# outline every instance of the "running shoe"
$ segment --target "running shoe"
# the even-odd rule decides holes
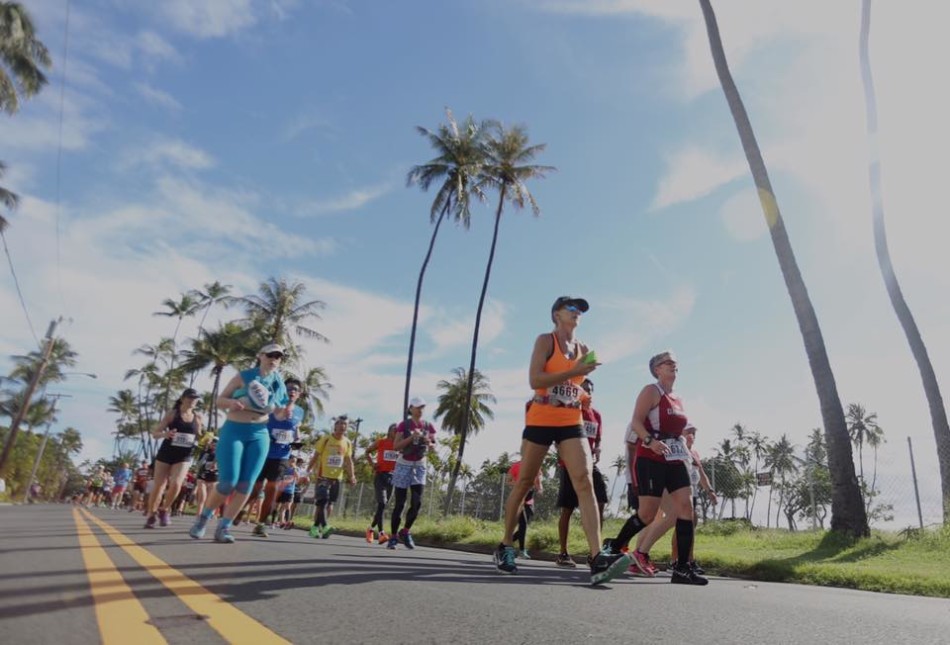
[[[502,573],[512,575],[517,574],[518,570],[515,560],[517,550],[512,546],[507,546],[500,543],[493,554],[493,561],[498,571]]]
[[[648,555],[641,552],[636,548],[632,553],[632,561],[631,572],[635,566],[635,569],[642,575],[651,578],[656,576],[656,569]]]
[[[226,543],[230,544],[235,542],[234,538],[230,532],[230,526],[224,526],[218,525],[215,531],[214,538],[215,542],[222,543]]]
[[[385,531],[381,531],[379,534],[378,541],[380,545],[386,544],[389,540],[389,536]]]
[[[316,525],[312,525],[309,531],[309,536],[312,538],[320,538],[322,532],[321,527]]]
[[[567,568],[576,568],[576,563],[568,553],[562,553],[557,556],[555,560],[555,564],[560,567]]]
[[[388,539],[387,546],[387,550],[395,550],[399,542],[398,536],[393,536]]]
[[[170,516],[168,511],[160,509],[158,514],[159,522],[160,527],[166,527],[170,525]]]
[[[695,573],[701,576],[705,574],[705,570],[694,560],[693,560],[688,563],[691,570]]]
[[[365,533],[366,542],[371,544],[375,541],[377,537],[376,533],[373,528],[368,528]]]
[[[189,535],[195,539],[200,539],[204,537],[208,520],[199,515],[195,522],[189,530]]]
[[[414,549],[414,541],[412,536],[409,530],[404,528],[399,531],[398,537],[400,541],[409,549]]]
[[[701,586],[708,584],[708,579],[699,575],[688,564],[682,566],[678,565],[672,569],[671,584],[685,584]]]
[[[258,523],[255,527],[252,533],[255,536],[266,538],[270,537],[264,524]]]
[[[519,557],[523,558],[524,559],[530,560],[531,558],[528,551],[526,550],[522,550]]]
[[[323,529],[322,536],[321,534],[322,539],[326,539],[330,537],[330,535],[334,533],[335,532],[335,528],[330,526],[324,526]]]
[[[143,528],[150,529],[154,529],[157,519],[157,517],[153,514],[149,515]]]
[[[591,585],[598,585],[608,582],[622,573],[627,569],[631,562],[631,556],[619,553],[615,554],[607,551],[603,551],[593,558],[588,557],[588,561],[591,573]]]

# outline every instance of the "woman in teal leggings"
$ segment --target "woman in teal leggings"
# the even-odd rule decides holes
[[[217,525],[214,536],[216,542],[233,543],[234,539],[230,532],[233,519],[245,504],[247,497],[265,462],[270,443],[267,422],[269,412],[278,406],[286,406],[289,397],[278,369],[284,356],[283,346],[269,343],[258,352],[258,366],[241,372],[233,377],[225,387],[217,401],[218,407],[227,410],[227,420],[220,430],[217,444],[218,484],[210,495],[205,507],[189,531],[192,538],[199,539],[204,536],[207,523],[216,508],[230,495],[234,493]],[[266,404],[247,390],[252,387],[262,393],[266,390]]]

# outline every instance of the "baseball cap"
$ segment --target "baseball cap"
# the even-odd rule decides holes
[[[417,396],[410,399],[409,404],[410,407],[423,407],[427,404],[423,398]]]
[[[569,296],[562,296],[557,298],[552,306],[551,311],[552,315],[557,311],[568,306],[574,306],[583,313],[586,313],[589,309],[589,304],[584,298],[576,298]]]
[[[196,399],[200,398],[200,396],[196,389],[192,388],[186,388],[182,393],[181,398],[191,398]]]
[[[286,353],[284,347],[276,343],[271,343],[266,345],[260,349],[259,354],[266,354],[272,352],[279,352],[283,354]]]

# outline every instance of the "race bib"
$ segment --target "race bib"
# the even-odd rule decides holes
[[[337,454],[333,455],[327,455],[326,466],[329,468],[339,468],[343,466],[344,458],[342,455]]]
[[[595,422],[588,421],[584,421],[583,426],[584,433],[587,438],[591,439],[595,439],[600,425]]]
[[[699,469],[694,466],[690,466],[689,469],[690,480],[691,486],[695,489],[700,483],[700,474]]]
[[[662,442],[669,448],[669,452],[665,456],[666,461],[681,461],[686,462],[690,461],[690,455],[686,447],[685,441],[680,438],[673,438],[669,439],[664,439]]]
[[[400,454],[394,450],[386,450],[383,454],[383,460],[390,462],[395,462]]]
[[[193,446],[195,439],[195,435],[187,433],[177,432],[171,442],[171,446],[187,448]]]
[[[572,407],[579,407],[580,387],[571,383],[561,383],[548,388],[547,393],[549,401],[552,405],[558,405]]]
[[[293,431],[287,430],[283,430],[277,432],[273,435],[275,443],[280,444],[289,444],[293,442]]]

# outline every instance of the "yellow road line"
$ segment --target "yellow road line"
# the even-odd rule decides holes
[[[172,567],[159,558],[135,543],[123,534],[87,511],[85,511],[90,520],[97,524],[118,545],[141,566],[157,579],[195,613],[207,617],[208,624],[212,627],[226,640],[233,643],[242,642],[290,643],[261,623],[239,610],[229,603]]]
[[[130,642],[150,644],[167,642],[155,626],[148,623],[149,615],[128,586],[90,528],[74,507],[73,514],[77,529],[81,550],[89,581],[102,642],[106,644]]]

